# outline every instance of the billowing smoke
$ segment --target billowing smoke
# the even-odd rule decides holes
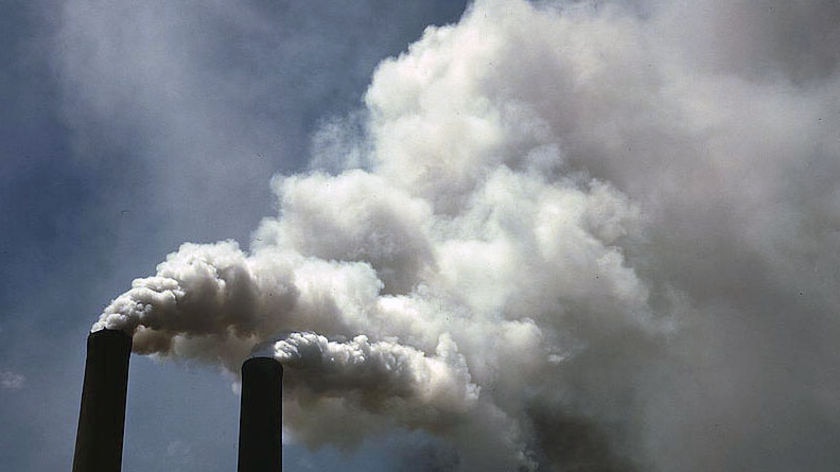
[[[380,63],[365,97],[365,110],[329,123],[314,139],[312,172],[273,179],[280,215],[263,220],[246,252],[233,241],[184,245],[107,307],[93,329],[107,327],[132,332],[137,353],[206,360],[234,371],[256,346],[266,346],[286,365],[285,421],[297,440],[316,446],[327,442],[350,447],[364,436],[398,427],[428,431],[443,441],[434,470],[830,470],[838,459],[831,445],[840,439],[838,282],[840,278],[840,95],[840,8],[836,2],[639,2],[634,5],[477,0],[457,25],[431,28],[401,56]]]

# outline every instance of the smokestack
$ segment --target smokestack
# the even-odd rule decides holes
[[[90,333],[87,342],[87,354],[79,420],[72,472],[119,472],[121,468],[127,389],[129,359],[132,347],[132,337],[121,331],[105,329]]]
[[[283,368],[277,360],[267,357],[254,357],[245,361],[242,366],[242,379],[238,472],[280,472],[282,467],[281,446],[282,404],[281,394]]]
[[[239,419],[239,465],[238,472],[280,472],[282,467],[281,432],[283,414],[282,409],[282,392],[283,368],[277,360],[269,357],[253,357],[242,364],[242,401]]]

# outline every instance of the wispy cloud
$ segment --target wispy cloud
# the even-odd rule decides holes
[[[0,373],[0,388],[7,390],[19,390],[23,388],[25,384],[26,379],[23,375],[10,370],[2,370]]]

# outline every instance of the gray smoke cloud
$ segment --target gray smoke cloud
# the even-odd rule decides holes
[[[287,366],[284,419],[295,439],[314,446],[330,443],[347,446],[394,427],[425,430],[445,440],[430,468],[461,471],[558,470],[830,470],[839,459],[831,446],[840,438],[838,357],[840,253],[840,84],[837,71],[840,10],[833,2],[568,3],[478,0],[455,26],[432,27],[403,54],[380,63],[365,96],[365,109],[328,123],[315,138],[312,172],[273,178],[280,214],[262,221],[246,251],[235,242],[186,244],[109,305],[93,327],[128,330],[138,353],[205,360],[234,371],[256,346],[265,346]]]

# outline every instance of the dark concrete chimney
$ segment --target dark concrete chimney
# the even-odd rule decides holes
[[[121,468],[128,375],[129,359],[132,347],[132,337],[124,332],[105,329],[89,334],[87,342],[87,354],[80,412],[72,472],[119,472]]]
[[[238,472],[280,472],[282,467],[281,435],[282,421],[282,378],[283,370],[281,364],[273,358],[265,357],[254,357],[245,361],[242,366],[242,378]]]

